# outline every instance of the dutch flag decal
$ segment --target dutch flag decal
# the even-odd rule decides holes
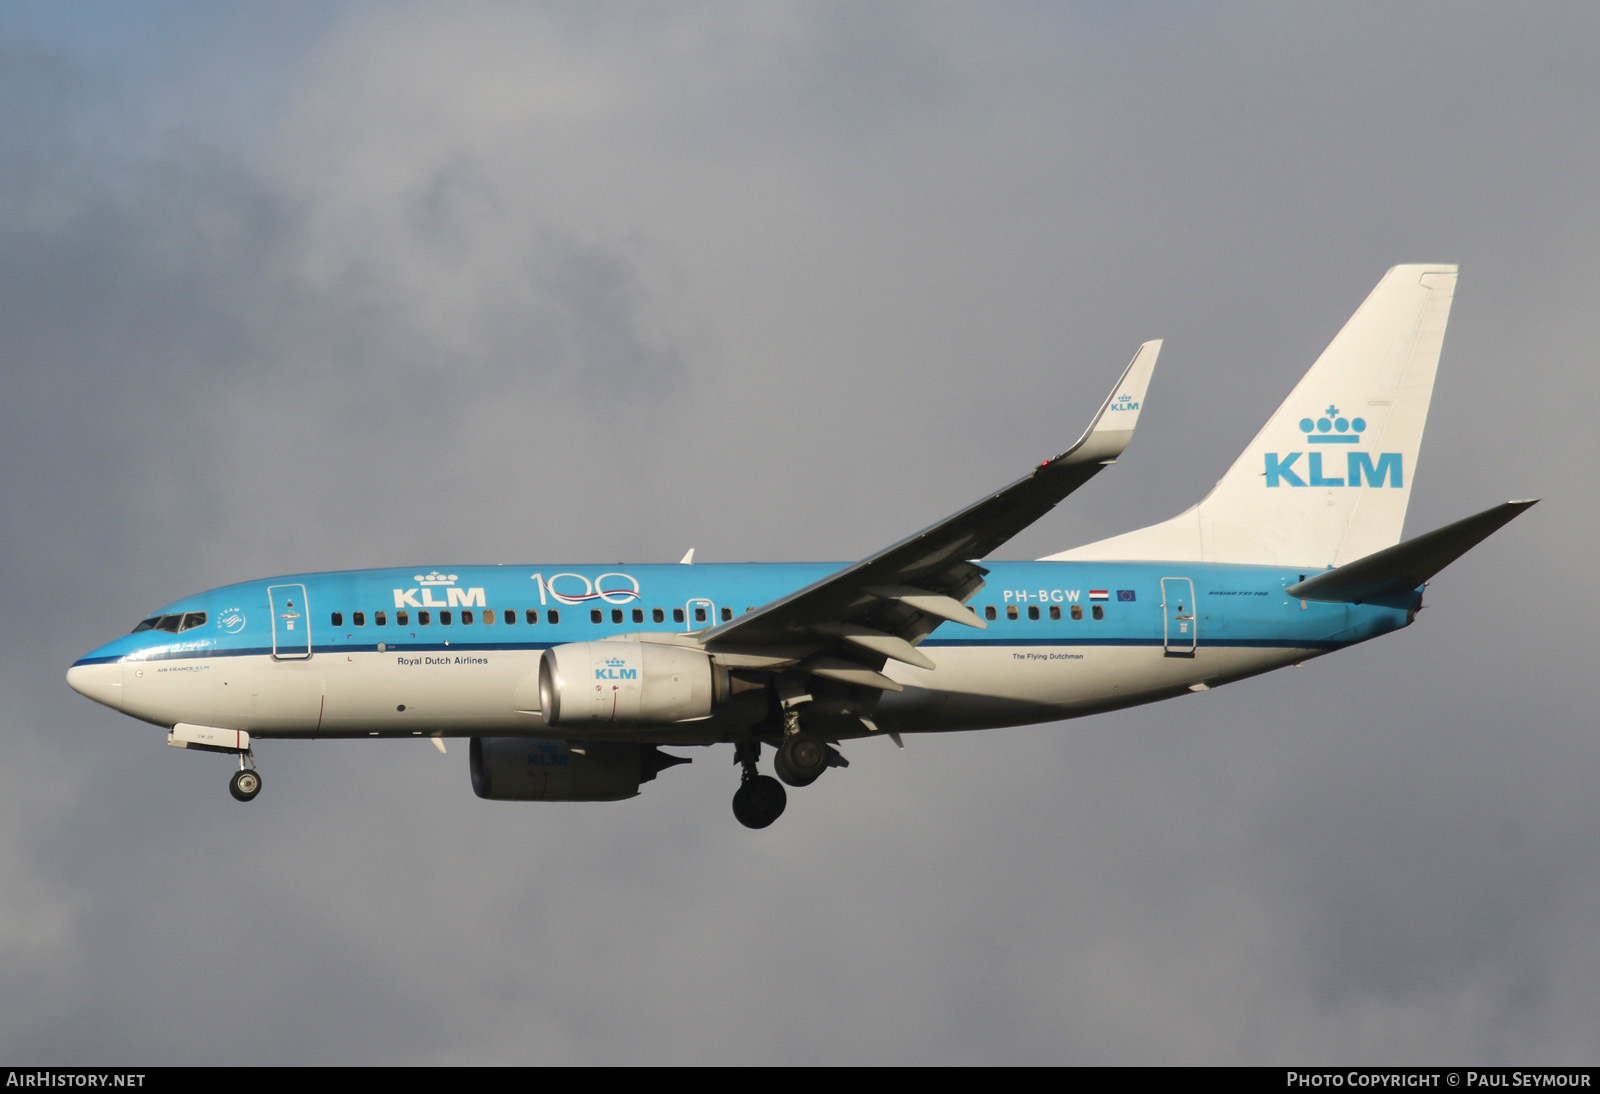
[[[1089,591],[1089,597],[1091,601],[1104,601],[1109,599],[1109,594],[1108,590],[1100,589],[1095,589]]]

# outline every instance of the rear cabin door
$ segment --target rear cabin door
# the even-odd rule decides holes
[[[1197,614],[1195,610],[1193,584],[1191,579],[1180,577],[1163,577],[1161,581],[1164,623],[1164,648],[1166,656],[1193,656],[1196,648]]]

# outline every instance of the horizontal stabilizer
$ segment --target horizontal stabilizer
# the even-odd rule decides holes
[[[1334,602],[1361,603],[1411,592],[1533,504],[1539,499],[1511,501],[1312,577],[1287,588],[1287,594],[1298,599]]]

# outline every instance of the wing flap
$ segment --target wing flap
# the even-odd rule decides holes
[[[911,609],[943,620],[987,630],[987,623],[979,618],[959,599],[912,586],[872,586],[865,591],[883,600],[903,605]]]
[[[814,629],[823,634],[836,635],[848,643],[883,657],[921,668],[932,670],[936,667],[934,662],[901,637],[857,624],[845,623],[828,625],[817,625]]]

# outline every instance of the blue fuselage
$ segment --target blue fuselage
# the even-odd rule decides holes
[[[248,730],[258,736],[476,735],[544,732],[533,683],[539,656],[547,647],[634,635],[690,633],[735,618],[838,570],[838,564],[589,565],[420,567],[300,574],[227,586],[170,603],[130,633],[88,654],[76,666],[120,666],[116,707],[158,725],[190,722]],[[885,670],[906,688],[883,696],[878,722],[897,731],[979,728],[1091,713],[1210,687],[1374,637],[1407,625],[1416,603],[1369,605],[1299,601],[1283,591],[1309,574],[1270,567],[1188,563],[998,562],[969,606],[987,628],[944,622],[918,647],[936,664],[933,670],[892,664]],[[640,739],[726,740],[759,711],[684,727],[638,728]],[[113,669],[93,669],[111,682]]]

